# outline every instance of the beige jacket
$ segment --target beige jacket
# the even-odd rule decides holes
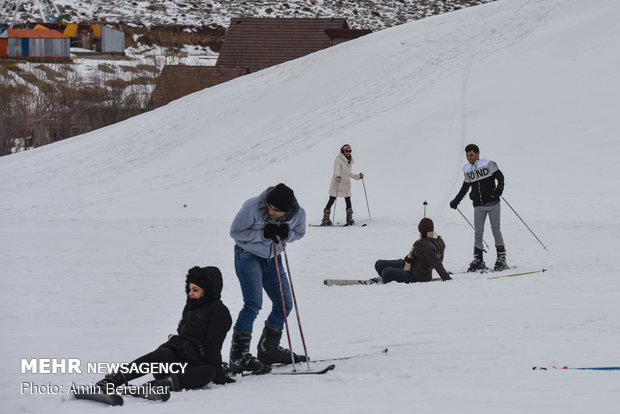
[[[334,161],[334,171],[329,190],[329,195],[333,197],[351,197],[351,182],[350,178],[354,178],[356,180],[360,180],[359,174],[354,174],[351,172],[353,163],[353,158],[351,158],[351,162],[346,158],[344,154],[339,154]],[[340,182],[338,182],[338,178],[340,178]]]

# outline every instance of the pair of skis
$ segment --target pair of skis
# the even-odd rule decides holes
[[[388,354],[388,348],[384,348],[378,351],[346,356],[313,360],[308,361],[311,363],[321,363],[339,361],[365,357],[381,354]],[[269,375],[317,375],[325,374],[335,368],[335,364],[331,364],[324,368],[317,370],[305,370],[283,371],[272,371]],[[283,367],[289,367],[291,364],[275,364],[271,366],[276,369]],[[255,375],[251,373],[241,374],[244,375]]]
[[[341,224],[337,223],[337,224],[328,226],[319,224],[309,224],[309,227],[321,227],[325,228],[344,227],[366,227],[367,225],[367,223],[357,224],[351,224],[353,225],[347,224]]]

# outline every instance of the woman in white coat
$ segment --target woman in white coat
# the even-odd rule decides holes
[[[351,201],[351,182],[350,178],[357,180],[363,179],[363,173],[356,174],[352,173],[353,160],[351,146],[346,144],[340,148],[340,153],[336,158],[334,162],[334,171],[329,190],[329,200],[324,210],[323,218],[321,224],[323,226],[330,226],[333,224],[330,218],[331,208],[337,197],[344,197],[346,205],[346,225],[353,225],[354,221],[352,215],[353,213]]]

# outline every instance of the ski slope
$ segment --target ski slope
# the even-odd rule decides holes
[[[614,413],[620,391],[618,371],[532,371],[533,366],[617,366],[620,329],[617,247],[620,225],[617,188],[620,85],[617,74],[620,63],[620,4],[614,0],[502,0],[385,30],[191,95],[156,110],[94,132],[23,153],[0,158],[0,312],[2,325],[0,413],[92,413],[111,409],[66,395],[21,393],[23,383],[63,385],[99,380],[101,374],[21,374],[21,358],[78,358],[83,362],[127,362],[155,348],[174,332],[184,301],[184,275],[191,266],[217,265],[224,274],[223,300],[235,318],[243,303],[233,267],[233,242],[228,235],[229,224],[244,200],[281,181],[293,188],[311,223],[320,222],[334,160],[342,143],[353,146],[354,172],[363,172],[372,219],[366,228],[308,228],[307,236],[287,249],[308,351],[315,360],[389,349],[389,353],[336,362],[336,370],[323,376],[245,377],[228,386],[176,393],[164,404],[127,399],[121,410],[137,414],[206,409],[215,412],[388,413]],[[451,282],[405,285],[325,287],[324,278],[370,278],[376,258],[403,258],[416,238],[424,200],[437,232],[447,241],[445,267],[458,273],[470,262],[474,231],[448,204],[461,186],[465,144],[478,143],[482,157],[495,160],[506,177],[505,197],[550,250],[546,251],[504,203],[502,216],[508,261],[518,272],[547,268],[546,273],[490,280],[484,275],[456,275]],[[357,221],[369,221],[362,183],[353,182],[353,205]],[[263,309],[255,325],[254,349],[268,309]],[[459,208],[472,220],[472,208],[466,197]],[[345,218],[342,198],[336,204],[338,222]],[[293,322],[293,349],[303,351]],[[484,240],[494,244],[489,228]],[[484,258],[493,264],[494,252]]]

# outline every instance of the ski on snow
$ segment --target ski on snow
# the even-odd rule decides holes
[[[326,362],[346,360],[358,358],[367,357],[375,355],[386,354],[388,353],[388,348],[384,348],[379,350],[360,354],[350,355],[338,357],[329,358],[317,359],[316,360],[312,359],[308,362],[313,363]],[[288,366],[291,364],[275,364],[271,367],[281,367]]]
[[[481,274],[490,273],[494,273],[501,272],[513,269],[514,269],[518,266],[507,266],[506,268],[498,270],[493,270],[495,269],[487,267],[481,269],[471,270],[467,270],[462,272],[458,272],[454,274],[466,274],[477,273]]]
[[[341,286],[362,285],[371,285],[378,284],[382,285],[383,283],[376,281],[376,277],[372,279],[326,279],[323,281],[324,285],[329,286]],[[429,282],[441,281],[443,279],[437,278],[432,278]]]
[[[144,389],[145,385],[133,387],[128,386],[126,390],[121,393],[107,393],[102,390],[95,389],[96,386],[75,386],[76,390],[72,393],[76,399],[88,400],[103,403],[112,406],[123,405],[124,403],[123,395],[128,395],[137,398],[146,399],[152,401],[159,401],[166,402],[170,397],[170,392],[167,388],[163,393],[157,392],[152,388]]]
[[[561,367],[553,366],[549,369],[564,370],[587,370],[608,371],[612,371],[620,370],[620,366],[595,367],[573,367],[563,366]],[[534,370],[547,370],[550,368],[544,367],[539,367],[535,366],[531,368]]]
[[[89,386],[77,386],[78,388],[73,394],[76,399],[87,400],[103,403],[112,406],[118,406],[123,405],[124,401],[121,395],[113,393],[109,394],[101,391],[97,391],[93,389]]]
[[[516,273],[508,274],[502,274],[502,273],[516,268],[518,266],[508,266],[510,267],[500,270],[494,270],[489,268],[485,269],[481,269],[480,271],[469,271],[453,273],[449,272],[450,275],[458,275],[477,274],[475,273],[481,274],[485,274],[490,273],[496,275],[486,278],[489,279],[494,279],[508,277],[513,277],[531,274],[540,273],[547,271],[547,269],[543,268],[538,270],[528,271]]]
[[[260,375],[320,375],[325,374],[330,371],[335,369],[335,364],[331,364],[326,367],[321,369],[315,370],[311,370],[293,369],[292,371],[274,370],[268,373]],[[241,373],[241,376],[250,376],[259,375],[253,372],[249,371],[245,371]],[[282,365],[274,365],[274,368],[285,367],[291,366],[290,364]],[[314,362],[313,360],[309,362]]]
[[[335,361],[346,360],[365,357],[376,355],[385,354],[389,353],[388,352],[388,348],[385,348],[374,352],[370,352],[361,354],[345,356],[332,358],[313,360],[310,362],[326,362]]]
[[[326,279],[322,282],[327,286],[343,286],[358,285],[362,285],[381,284],[373,279],[368,279],[366,280],[362,279]]]
[[[334,225],[326,226],[319,224],[310,224],[307,226],[312,227],[322,227],[326,228],[345,227],[366,227],[367,225],[367,223],[362,223],[364,224],[355,224],[351,225],[345,224],[338,224]]]
[[[330,371],[334,369],[336,365],[332,364],[320,370],[304,370],[284,371],[280,371],[272,372],[273,375],[309,375],[307,374],[314,375],[318,375],[325,374]]]

